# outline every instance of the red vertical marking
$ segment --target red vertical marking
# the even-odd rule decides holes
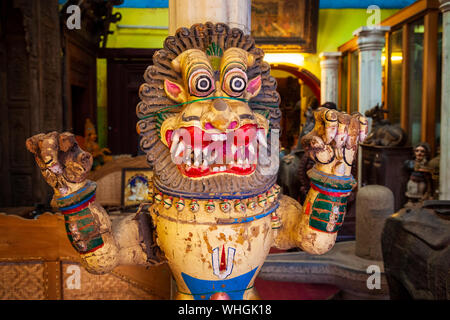
[[[226,271],[227,268],[226,263],[225,250],[224,245],[223,245],[221,257],[221,260],[219,270],[222,271]]]

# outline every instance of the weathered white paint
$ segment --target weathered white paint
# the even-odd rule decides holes
[[[359,53],[359,112],[364,115],[366,111],[378,104],[381,105],[382,101],[382,66],[381,62],[382,50],[385,44],[385,33],[389,31],[391,27],[385,26],[370,27],[364,26],[355,31],[353,35],[358,37],[357,41],[358,45]],[[362,151],[360,147],[358,154],[358,186],[361,187],[362,173],[361,174],[362,164]],[[368,117],[369,123],[369,133],[371,129],[371,119]]]
[[[365,26],[358,29],[353,34],[359,38],[357,40],[359,52],[359,112],[363,114],[368,110],[377,104],[381,105],[382,99],[382,66],[381,62],[382,50],[385,44],[385,33],[390,30],[390,27],[383,26],[379,27],[367,27]]]
[[[443,59],[442,68],[442,82],[441,117],[441,139],[440,144],[441,148],[440,163],[440,177],[439,196],[440,200],[450,200],[450,90],[448,89],[450,86],[450,0],[440,0],[441,6],[440,8],[443,13],[443,38],[442,55]]]
[[[320,57],[321,75],[321,104],[328,102],[333,102],[338,105],[338,77],[339,57],[343,54],[340,52],[323,52],[318,56]]]
[[[215,23],[221,22],[227,24],[231,27],[236,27],[242,29],[245,34],[250,34],[251,22],[251,0],[169,0],[169,34],[173,35],[178,28],[183,27],[189,27],[196,23],[204,23],[209,21]]]

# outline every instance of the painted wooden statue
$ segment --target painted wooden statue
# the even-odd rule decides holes
[[[207,23],[180,29],[165,41],[164,48],[154,55],[154,64],[147,69],[139,92],[141,100],[137,107],[137,130],[141,137],[140,145],[154,169],[154,189],[148,196],[154,201],[148,210],[111,223],[108,214],[95,200],[96,184],[85,179],[92,163],[92,156],[79,148],[71,133],[40,134],[27,139],[27,148],[33,153],[45,179],[54,189],[56,202],[65,218],[68,237],[80,255],[87,270],[93,273],[107,273],[120,264],[152,265],[167,262],[177,283],[177,299],[258,299],[253,283],[272,245],[284,249],[298,247],[312,254],[323,254],[331,249],[344,219],[347,198],[356,182],[349,171],[355,158],[358,144],[367,135],[367,120],[359,114],[351,115],[320,108],[315,114],[315,128],[301,140],[305,149],[316,163],[309,172],[311,187],[303,208],[295,200],[280,194],[276,181],[278,166],[278,132],[280,124],[279,96],[268,64],[263,61],[263,51],[256,47],[253,39],[238,29],[230,29],[227,25]]]

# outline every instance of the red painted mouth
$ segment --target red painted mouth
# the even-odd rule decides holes
[[[248,175],[254,172],[257,165],[258,151],[261,145],[267,148],[266,136],[264,128],[259,128],[254,124],[247,124],[229,132],[221,132],[217,130],[210,130],[206,131],[194,126],[180,128],[176,130],[170,130],[166,132],[166,140],[168,143],[172,159],[177,165],[181,173],[186,176],[194,178],[226,173],[238,175]]]

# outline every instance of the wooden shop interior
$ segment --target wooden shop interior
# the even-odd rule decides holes
[[[284,193],[303,202],[309,183],[306,173],[310,164],[299,143],[299,137],[306,133],[314,109],[327,102],[334,103],[338,111],[371,113],[374,142],[362,145],[354,174],[359,183],[351,195],[344,226],[338,236],[338,243],[364,243],[361,233],[364,216],[357,213],[357,191],[367,185],[380,185],[390,189],[393,196],[393,211],[383,217],[375,245],[384,256],[354,256],[379,265],[382,271],[382,290],[364,290],[357,281],[344,284],[340,273],[324,277],[312,275],[310,280],[301,277],[282,283],[264,272],[254,283],[262,299],[311,300],[366,298],[371,299],[393,299],[401,297],[428,299],[450,299],[449,242],[444,235],[450,231],[449,206],[450,192],[448,183],[450,166],[440,158],[442,149],[448,161],[450,99],[443,86],[443,79],[449,79],[443,61],[450,65],[448,47],[450,30],[444,30],[449,1],[427,0],[252,0],[252,34],[265,53],[281,97],[282,126],[279,183]],[[44,181],[32,155],[25,149],[25,139],[41,132],[74,132],[80,145],[95,155],[94,168],[89,177],[98,184],[97,200],[108,209],[112,219],[124,210],[124,178],[126,169],[148,168],[145,156],[139,149],[135,110],[139,100],[139,90],[146,68],[153,63],[152,58],[169,34],[169,10],[172,0],[81,0],[53,0],[37,1],[5,0],[0,3],[0,173],[3,182],[0,187],[0,300],[52,299],[171,299],[173,282],[167,265],[152,268],[121,266],[106,275],[93,275],[81,268],[81,289],[67,288],[72,266],[81,264],[79,258],[67,239],[62,216],[51,208],[52,190]],[[404,222],[388,225],[390,215],[406,208],[424,211],[423,215],[436,214],[442,223],[429,229],[426,236]],[[367,49],[360,40],[366,36],[354,31],[370,25],[382,26],[381,46]],[[422,274],[395,271],[400,256],[425,268]],[[80,5],[81,28],[67,28],[73,13],[66,10],[73,4]],[[425,158],[419,179],[412,178],[417,167],[417,148],[425,149]],[[381,83],[381,90],[375,100],[366,97],[370,81]],[[367,52],[379,55],[379,66],[365,60]],[[381,248],[387,240],[394,239],[405,246]],[[429,268],[443,272],[424,281]],[[335,257],[324,258],[313,262],[333,265]],[[365,281],[365,265],[354,272]],[[335,60],[334,70],[328,70],[324,63]],[[272,259],[286,252],[271,250]],[[409,252],[418,248],[420,241],[421,254]],[[301,260],[295,267],[301,269],[305,261]],[[433,253],[440,258],[428,260]]]

